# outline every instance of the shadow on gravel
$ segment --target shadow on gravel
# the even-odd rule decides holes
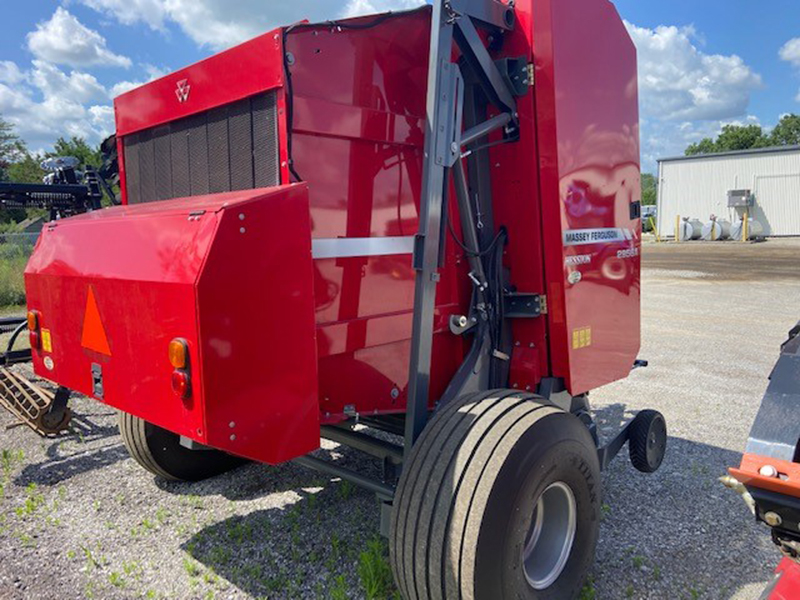
[[[257,463],[249,463],[230,472],[208,480],[196,483],[172,482],[155,478],[154,483],[162,490],[172,494],[197,496],[220,495],[232,501],[246,501],[264,497],[273,494],[311,487],[322,487],[330,481],[329,477],[316,471],[291,463],[274,466]],[[337,465],[353,468],[363,473],[367,464],[368,474],[378,478],[380,474],[379,461],[347,447],[339,446],[333,451],[319,450],[311,455],[327,460],[335,459]]]
[[[766,581],[779,560],[779,554],[772,544],[767,528],[758,525],[740,497],[722,486],[717,480],[730,466],[737,466],[742,458],[740,453],[682,438],[670,437],[664,463],[656,474],[641,474],[630,465],[626,446],[604,474],[603,519],[596,563],[593,572],[599,598],[627,597],[658,598],[727,598],[745,585]],[[620,403],[596,411],[595,415],[601,435],[607,440],[626,421],[634,416]],[[721,424],[727,419],[736,419],[737,415],[719,415]]]
[[[368,540],[378,536],[379,516],[378,503],[373,495],[341,481],[321,480],[317,473],[291,466],[277,469],[276,476],[284,475],[295,484],[284,505],[231,517],[204,528],[180,546],[183,550],[218,576],[252,597],[287,598],[329,597],[328,592],[338,585],[349,591],[359,584],[355,581],[336,581],[339,577],[350,574]],[[245,477],[249,470],[241,469],[238,474]]]
[[[107,417],[109,414],[74,415],[69,431],[56,438],[43,439],[47,459],[41,462],[27,465],[14,479],[16,485],[25,486],[31,483],[47,486],[56,485],[77,475],[104,468],[125,459],[128,455],[123,445],[118,443],[105,443],[98,448],[98,444],[118,435],[118,427],[98,425],[91,417]],[[70,443],[70,451],[77,445],[77,450],[67,454],[63,450],[64,443]]]

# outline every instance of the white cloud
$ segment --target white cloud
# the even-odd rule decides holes
[[[147,64],[143,64],[142,66],[147,76],[145,80],[129,81],[130,80],[121,81],[112,86],[110,90],[110,96],[114,98],[131,90],[168,74],[169,70],[165,68],[161,68]]]
[[[38,58],[54,64],[68,65],[73,67],[106,66],[129,68],[132,62],[129,58],[116,54],[108,49],[106,39],[97,32],[86,27],[63,7],[58,7],[50,20],[38,24],[36,30],[27,35],[28,48]]]
[[[694,43],[695,33],[692,28],[680,28],[672,26],[660,26],[654,29],[642,28],[626,22],[628,30],[638,50],[639,70],[639,83],[642,109],[645,117],[673,120],[720,120],[740,117],[746,113],[751,94],[762,86],[761,76],[756,73],[737,55],[705,54]]]
[[[389,11],[413,9],[425,4],[425,0],[350,0],[343,14],[348,17],[355,16],[380,13]]]
[[[68,75],[54,65],[38,60],[33,60],[33,69],[29,75],[31,82],[43,95],[46,99],[51,98],[62,97],[77,103],[84,104],[96,100],[107,99],[107,93],[104,87],[90,74],[73,71]]]
[[[779,52],[779,55],[781,59],[800,69],[800,38],[794,38],[786,43]],[[798,102],[800,102],[800,92],[799,92],[795,99]]]
[[[280,26],[306,19],[317,21],[391,10],[402,10],[423,5],[426,0],[296,0],[289,2],[271,2],[267,9],[264,0],[177,0],[79,0],[90,7],[113,16],[123,24],[142,22],[157,30],[165,30],[165,25],[169,22],[176,24],[199,45],[216,50],[226,48]]]
[[[0,83],[5,83],[13,85],[21,82],[25,78],[22,72],[14,62],[8,61],[0,61]]]
[[[796,67],[800,67],[800,38],[794,38],[786,43],[779,52],[780,58]]]
[[[692,27],[659,26],[653,29],[645,28],[626,22],[626,26],[637,48],[639,72],[639,86],[641,117],[642,170],[655,171],[657,158],[683,154],[687,146],[706,137],[715,137],[725,124],[734,123],[750,124],[758,121],[747,115],[752,93],[763,87],[761,77],[737,55],[710,54],[703,51],[699,36]]]
[[[131,25],[141,21],[147,24],[153,29],[160,30],[164,29],[164,22],[167,14],[164,0],[80,0],[86,5],[99,12],[103,12],[114,17],[125,25]]]
[[[0,114],[15,126],[16,130],[33,150],[52,148],[53,142],[60,136],[80,136],[95,144],[114,130],[113,110],[110,106],[108,92],[92,75],[77,71],[65,72],[54,65],[38,59],[33,61],[30,71],[24,71],[14,63],[0,63]]]

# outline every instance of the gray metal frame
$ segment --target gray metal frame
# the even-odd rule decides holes
[[[416,278],[408,397],[405,434],[405,450],[408,454],[427,423],[436,286],[443,246],[442,233],[450,171],[455,167],[460,208],[469,209],[469,201],[465,194],[467,184],[462,162],[462,148],[500,128],[517,128],[516,101],[478,34],[476,27],[487,28],[498,34],[513,28],[515,21],[513,6],[493,0],[436,0],[433,5],[429,70],[425,146],[419,231],[415,239],[414,260]],[[501,115],[475,126],[462,134],[464,102],[464,82],[459,65],[451,61],[454,41],[462,54],[462,58],[477,77],[486,96],[502,111]],[[478,240],[472,213],[462,210],[461,217],[468,243]],[[476,274],[478,288],[483,283]]]

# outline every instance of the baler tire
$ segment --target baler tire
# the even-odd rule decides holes
[[[196,482],[216,476],[236,468],[247,461],[218,450],[191,450],[181,445],[179,436],[133,415],[120,411],[118,415],[118,425],[124,444],[132,458],[142,467],[159,478],[169,481]]]
[[[406,600],[442,600],[458,597],[486,600],[505,598],[540,600],[577,597],[592,563],[599,530],[600,472],[596,447],[589,431],[578,418],[543,402],[538,396],[510,390],[469,396],[453,401],[432,419],[411,452],[396,491],[390,530],[391,565],[399,590]],[[559,508],[556,500],[560,493],[565,500],[564,534],[551,570],[547,571],[551,554],[541,553],[544,525],[534,533],[537,506]],[[529,557],[547,556],[548,560],[533,563],[542,565],[551,580],[528,578],[522,552],[530,550]],[[541,518],[538,522],[560,523],[557,511],[549,521]]]

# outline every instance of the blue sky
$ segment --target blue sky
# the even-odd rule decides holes
[[[165,0],[32,0],[25,2],[9,2],[4,8],[4,35],[0,37],[0,114],[12,122],[33,150],[47,149],[58,135],[83,135],[95,143],[113,128],[112,97],[118,93],[275,26],[304,18],[321,19],[415,6],[423,0]],[[656,157],[681,153],[687,144],[717,132],[724,123],[758,123],[767,128],[774,126],[781,114],[800,111],[800,4],[795,0],[614,0],[639,50],[643,169],[653,171]]]

